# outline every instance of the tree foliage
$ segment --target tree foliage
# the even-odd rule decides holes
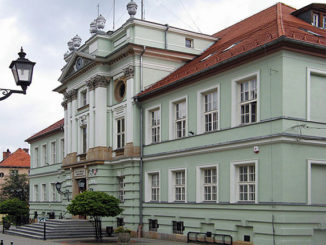
[[[17,198],[21,200],[22,201],[28,202],[29,200],[29,185],[28,181],[27,176],[26,174],[20,175],[16,174],[12,174],[8,177],[6,177],[5,181],[2,187],[1,199],[10,199]]]
[[[116,198],[103,192],[95,191],[85,191],[74,198],[71,203],[67,207],[68,212],[73,215],[78,215],[89,216],[94,219],[94,223],[96,236],[97,241],[102,239],[101,217],[113,217],[118,215],[124,210],[119,207],[120,200]]]
[[[74,198],[67,208],[68,212],[74,215],[81,215],[90,216],[94,218],[97,217],[113,217],[119,215],[123,210],[119,205],[120,201],[116,198],[103,192],[95,191],[85,191]]]
[[[3,214],[8,214],[7,219],[10,222],[12,222],[16,224],[20,224],[25,221],[24,220],[28,219],[29,214],[29,210],[28,203],[24,201],[22,201],[17,198],[12,198],[14,199],[8,199],[0,203],[0,213]]]

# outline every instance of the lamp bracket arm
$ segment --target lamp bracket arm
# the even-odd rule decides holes
[[[26,94],[26,90],[16,90],[6,89],[0,88],[0,95],[2,95],[2,97],[0,97],[0,101],[1,101],[7,98],[14,93]]]

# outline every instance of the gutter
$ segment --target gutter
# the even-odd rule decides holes
[[[277,39],[264,45],[258,47],[254,49],[248,51],[244,53],[238,55],[231,58],[218,63],[212,66],[190,75],[183,78],[175,81],[162,87],[158,88],[147,93],[142,95],[135,96],[136,99],[140,101],[146,100],[146,98],[156,94],[160,91],[164,89],[167,89],[171,87],[175,87],[177,83],[178,84],[184,82],[194,77],[202,75],[213,70],[221,67],[222,66],[232,62],[238,59],[240,59],[246,56],[266,49],[278,44],[282,42],[285,42],[303,46],[313,48],[321,49],[325,51],[326,53],[326,47],[321,45],[314,44],[291,39],[285,36],[282,36]]]
[[[140,55],[140,90],[142,93],[143,89],[143,56],[146,50],[146,46],[143,46],[143,50]]]
[[[167,49],[167,32],[169,29],[169,25],[168,24],[164,25],[166,26],[166,29],[164,31],[164,48]]]

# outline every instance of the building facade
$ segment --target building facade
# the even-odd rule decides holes
[[[326,8],[325,4],[312,4],[298,10],[283,4],[279,3],[211,36],[195,33],[164,25],[131,18],[120,28],[113,32],[102,33],[103,16],[97,19],[97,28],[93,29],[93,35],[83,46],[79,47],[80,40],[78,36],[71,41],[78,49],[71,48],[71,52],[65,56],[67,63],[60,78],[61,85],[54,90],[64,95],[63,107],[65,112],[64,129],[60,133],[47,135],[41,139],[34,136],[30,137],[33,163],[31,173],[31,187],[41,184],[41,178],[57,180],[62,183],[62,189],[65,193],[58,203],[63,217],[70,218],[64,211],[66,204],[77,194],[87,189],[106,192],[119,198],[124,211],[118,218],[104,219],[106,225],[117,226],[122,224],[136,231],[142,231],[144,236],[177,238],[184,239],[187,232],[208,232],[231,235],[234,240],[250,242],[254,244],[323,244],[326,237],[325,195],[326,159],[325,142],[326,118],[325,114],[326,66]],[[38,155],[41,145],[64,138],[62,157],[51,170],[36,164],[33,154]],[[48,211],[47,205],[52,203],[35,202],[31,204],[31,209]]]

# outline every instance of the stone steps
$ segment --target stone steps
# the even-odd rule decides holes
[[[95,237],[95,231],[94,227],[90,221],[84,220],[47,220],[46,223],[46,239],[53,239],[70,238]],[[44,239],[44,221],[39,223],[30,224],[23,226],[18,226],[5,231],[6,234],[8,234],[27,237],[37,239]]]

